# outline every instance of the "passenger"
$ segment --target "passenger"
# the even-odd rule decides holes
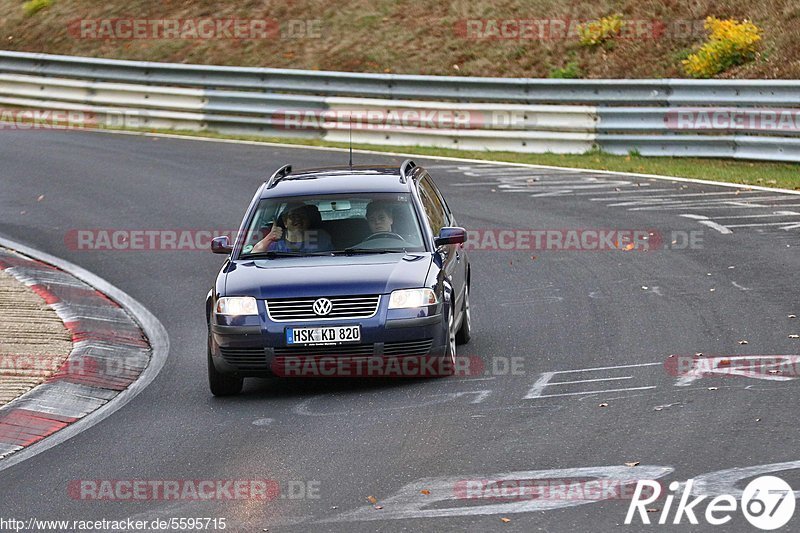
[[[279,222],[273,224],[270,233],[253,247],[251,253],[258,253],[267,251],[286,252],[298,252],[302,253],[331,250],[332,246],[331,239],[328,233],[323,230],[311,228],[311,223],[317,213],[316,206],[304,204],[290,204],[284,209],[279,218]]]

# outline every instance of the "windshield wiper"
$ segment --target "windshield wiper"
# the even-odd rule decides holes
[[[309,255],[305,252],[291,251],[278,251],[272,250],[263,252],[251,253],[241,257],[241,259],[268,258],[268,259],[280,257],[295,257]]]
[[[373,254],[396,253],[406,253],[406,249],[386,248],[371,248],[353,247],[343,249],[331,252],[332,254],[337,255]]]

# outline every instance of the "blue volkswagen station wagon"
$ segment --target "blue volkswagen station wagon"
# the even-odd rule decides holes
[[[467,232],[458,225],[444,198],[426,170],[408,159],[398,167],[346,167],[293,171],[289,164],[276,171],[257,191],[248,208],[233,244],[226,235],[212,240],[212,252],[228,255],[206,300],[208,331],[208,376],[213,395],[238,395],[246,377],[309,375],[366,375],[388,361],[431,360],[440,363],[430,375],[450,374],[455,366],[456,345],[470,341],[470,264],[463,248]],[[359,361],[368,363],[369,367],[352,366]]]

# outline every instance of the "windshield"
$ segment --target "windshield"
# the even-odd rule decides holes
[[[269,258],[311,255],[379,253],[425,251],[424,243],[410,193],[359,193],[349,194],[287,197],[264,199],[260,201],[250,222],[240,258],[261,256]]]

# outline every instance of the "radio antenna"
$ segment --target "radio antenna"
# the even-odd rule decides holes
[[[351,171],[352,171],[353,163],[352,140],[352,115],[350,115],[349,118],[349,166]]]

